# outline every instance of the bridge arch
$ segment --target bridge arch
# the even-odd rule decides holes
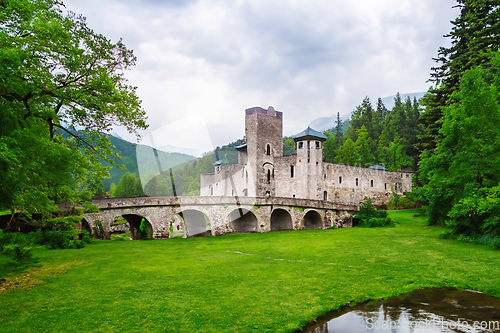
[[[85,230],[91,235],[92,235],[92,229],[90,224],[85,217],[82,217],[81,223],[82,229],[82,231]]]
[[[304,216],[304,228],[309,230],[314,229],[322,229],[323,225],[322,224],[322,218],[320,214],[317,211],[313,210],[309,210]]]
[[[258,223],[257,217],[249,209],[239,208],[232,211],[228,216],[229,222],[232,228],[235,233],[249,233],[257,231]]]
[[[186,229],[187,237],[194,237],[211,236],[211,226],[210,221],[207,215],[200,210],[192,209],[187,209],[178,213],[184,223]]]
[[[289,230],[293,230],[293,227],[292,218],[289,212],[286,210],[279,208],[276,209],[272,211],[270,223],[271,227],[271,231]]]
[[[129,213],[120,215],[129,223],[130,229],[130,238],[133,240],[152,239],[153,233],[153,228],[151,223],[147,217],[137,214]]]

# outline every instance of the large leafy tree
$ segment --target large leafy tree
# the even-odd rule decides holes
[[[498,51],[500,43],[500,0],[457,0],[457,5],[460,9],[460,15],[452,22],[453,26],[451,32],[445,36],[451,39],[451,47],[439,47],[438,56],[434,59],[439,65],[432,68],[431,79],[437,85],[430,89],[423,102],[425,113],[421,116],[422,132],[419,138],[419,149],[426,156],[431,156],[440,138],[439,130],[441,127],[444,107],[449,104],[449,100],[452,94],[459,90],[461,78],[465,71],[480,65],[484,68],[490,67],[491,51]]]
[[[114,43],[89,28],[83,16],[65,12],[63,2],[56,0],[0,0],[0,7],[0,139],[0,169],[2,173],[2,181],[0,185],[0,209],[10,209],[27,213],[39,213],[55,202],[74,200],[81,189],[100,183],[108,171],[98,162],[98,156],[112,163],[108,156],[112,151],[112,146],[103,132],[110,131],[113,125],[123,125],[131,132],[146,128],[145,113],[136,94],[136,88],[129,85],[123,74],[124,71],[135,65],[136,57],[119,41]]]
[[[443,123],[440,132],[442,138],[437,144],[435,152],[432,156],[425,156],[420,163],[422,177],[425,177],[426,184],[421,191],[422,196],[429,202],[430,222],[435,223],[443,222],[452,208],[459,202],[471,195],[477,195],[475,189],[497,186],[500,180],[498,169],[500,161],[500,138],[499,134],[500,122],[500,81],[498,74],[500,67],[500,56],[498,53],[492,61],[493,68],[487,69],[479,67],[466,71],[460,79],[460,89],[451,96],[451,104],[443,109]],[[475,212],[467,212],[473,216]]]

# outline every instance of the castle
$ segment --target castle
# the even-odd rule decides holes
[[[201,175],[200,196],[238,196],[261,197],[266,196],[329,201],[344,204],[358,205],[368,196],[376,206],[390,201],[391,189],[398,193],[412,190],[412,173],[402,171],[393,172],[372,168],[368,168],[325,162],[323,160],[323,143],[327,138],[321,133],[309,128],[293,137],[296,147],[296,154],[283,156],[283,114],[270,106],[267,110],[256,106],[245,110],[245,128],[246,142],[238,147],[238,163],[223,164],[218,160],[214,165],[214,173]]]

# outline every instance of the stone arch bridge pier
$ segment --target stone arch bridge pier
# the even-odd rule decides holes
[[[109,239],[112,232],[112,223],[120,216],[128,222],[132,239],[141,239],[142,235],[140,229],[141,221],[146,219],[149,232],[153,239],[164,239],[171,238],[173,232],[184,231],[184,237],[217,236],[232,233],[266,232],[284,230],[319,229],[328,229],[334,227],[345,227],[352,226],[352,212],[359,211],[359,206],[340,204],[317,200],[273,197],[222,197],[200,196],[196,197],[154,197],[120,198],[94,200],[93,204],[99,208],[98,212],[83,214],[82,226],[94,236]]]

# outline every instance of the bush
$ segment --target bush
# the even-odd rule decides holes
[[[83,248],[85,245],[84,240],[79,240],[75,231],[43,231],[39,230],[35,232],[30,234],[33,243],[39,245],[43,246],[49,249],[66,249]],[[86,238],[85,242],[89,242],[90,236],[86,231],[85,230],[83,238]],[[85,236],[85,231],[87,235],[87,237]]]
[[[394,224],[390,219],[386,217],[387,218],[372,218],[368,220],[361,220],[359,224],[357,225],[360,227],[370,228],[375,227],[394,226]]]
[[[363,227],[374,227],[389,226],[393,226],[394,224],[387,216],[387,212],[384,210],[375,210],[372,206],[371,198],[367,198],[365,203],[360,208],[360,212],[353,217],[361,222],[359,222],[358,226]]]

